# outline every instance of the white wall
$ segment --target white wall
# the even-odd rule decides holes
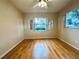
[[[19,12],[18,10],[17,12],[17,9],[11,5],[8,1],[4,0],[0,0],[0,56],[2,56],[4,54],[16,44],[21,41],[23,40],[23,25],[22,16]]]
[[[71,5],[68,5],[62,10],[61,11],[58,18],[58,35],[59,33],[58,38],[59,38],[63,40],[68,43],[74,47],[79,50],[79,29],[74,29],[64,28],[64,24],[65,16],[64,18],[65,13],[77,7],[79,7],[79,0],[77,0],[72,3],[69,4]]]
[[[25,34],[24,33],[25,37],[24,35],[25,39],[30,39],[43,38],[56,38],[57,34],[57,24],[56,20],[57,22],[57,18],[56,14],[50,13],[27,13],[26,15],[25,13],[24,20],[24,24],[25,30],[24,32]],[[36,31],[30,29],[30,20],[34,18],[35,17],[44,17],[48,19],[49,20],[53,20],[54,22],[53,29],[42,32]]]

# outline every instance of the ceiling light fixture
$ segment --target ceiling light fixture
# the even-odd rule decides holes
[[[43,0],[41,0],[39,4],[39,7],[44,8],[42,7],[47,7],[47,3]]]
[[[48,7],[47,4],[44,0],[42,0],[33,7],[38,7],[45,8],[43,7],[47,8]]]

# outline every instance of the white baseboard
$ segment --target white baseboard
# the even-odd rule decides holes
[[[78,48],[71,44],[62,39],[58,38],[59,39],[69,45],[75,49],[79,51],[79,48]]]
[[[35,38],[24,38],[27,39],[38,39],[36,40],[41,39],[56,39],[56,37],[45,37],[47,38],[43,37],[37,38],[33,37]]]
[[[0,56],[0,59],[8,53],[20,43],[24,40],[22,40],[20,41],[9,49],[9,50],[4,53]]]

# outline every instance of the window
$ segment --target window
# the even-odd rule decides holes
[[[44,31],[48,29],[50,29],[48,28],[52,26],[50,25],[54,24],[52,22],[54,21],[50,21],[50,23],[47,18],[35,18],[31,20],[30,27],[32,30],[40,31]]]
[[[71,12],[66,13],[65,26],[67,28],[79,28],[79,8],[76,8],[76,9],[69,11]]]

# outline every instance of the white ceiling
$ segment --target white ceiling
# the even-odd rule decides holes
[[[48,3],[48,8],[47,9],[45,8],[33,8],[33,6],[39,1],[35,0],[10,0],[13,4],[23,12],[25,13],[30,12],[58,12],[60,10],[72,0],[52,0],[52,1]]]

